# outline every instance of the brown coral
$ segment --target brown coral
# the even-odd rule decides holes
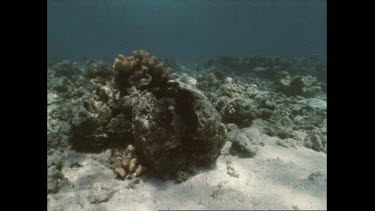
[[[130,178],[133,176],[137,177],[139,176],[146,171],[147,168],[139,163],[138,159],[134,156],[134,147],[130,144],[125,151],[123,157],[117,157],[115,160],[114,170],[117,176],[122,179],[126,178]]]
[[[122,178],[124,178],[126,176],[126,172],[124,168],[120,167],[116,167],[118,168],[115,168],[115,173]]]
[[[117,88],[123,91],[133,86],[139,90],[143,90],[147,89],[153,92],[157,95],[165,91],[166,87],[166,82],[170,79],[169,72],[169,68],[166,67],[164,62],[159,60],[148,52],[144,50],[137,51],[133,51],[132,56],[126,57],[121,54],[116,58],[113,67],[117,74],[115,83]]]

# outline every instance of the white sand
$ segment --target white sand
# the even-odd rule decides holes
[[[176,184],[172,181],[161,181],[151,178],[136,184],[134,189],[127,189],[128,181],[116,180],[113,171],[95,159],[95,155],[85,154],[79,162],[83,167],[71,168],[64,167],[62,172],[75,187],[64,187],[59,193],[48,196],[48,210],[109,210],[113,211],[128,210],[188,209],[300,209],[319,210],[326,209],[327,205],[326,195],[327,189],[326,154],[308,149],[302,146],[294,148],[285,148],[275,143],[277,139],[262,135],[265,145],[261,147],[254,158],[241,158],[229,155],[221,155],[214,166],[209,169],[203,169],[183,183]],[[94,204],[89,201],[89,195],[97,193],[100,188],[109,190],[114,195],[108,201]],[[232,167],[238,178],[227,175],[227,169],[228,165]],[[316,177],[310,176],[315,173]]]

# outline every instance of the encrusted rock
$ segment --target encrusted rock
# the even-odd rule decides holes
[[[97,204],[101,203],[106,202],[111,198],[113,197],[114,193],[113,189],[107,186],[103,185],[99,183],[95,183],[91,188],[87,197],[88,197],[89,202],[93,204]]]
[[[234,137],[230,137],[230,140],[232,143],[230,150],[230,153],[238,156],[244,158],[254,157],[256,154],[258,150],[258,146],[257,146],[249,140],[249,138],[244,134],[239,132],[237,133],[231,134],[229,135]]]
[[[325,100],[314,98],[308,98],[310,99],[301,100],[300,103],[304,103],[310,106],[310,107],[318,109],[325,110],[327,109],[327,102]]]
[[[54,165],[48,168],[47,177],[47,193],[57,193],[64,185],[68,183],[67,179],[64,176],[58,168]]]
[[[221,122],[220,116],[205,96],[198,90],[188,85],[182,83],[174,82],[174,87],[170,87],[171,98],[163,98],[159,99],[151,93],[146,93],[139,98],[139,104],[133,111],[133,136],[136,148],[141,150],[142,155],[141,157],[156,174],[161,174],[172,173],[189,166],[208,164],[218,157],[220,153],[220,149],[224,142],[225,127]]]
[[[57,63],[52,66],[51,69],[54,69],[54,76],[57,77],[62,77],[64,76],[70,79],[74,80],[78,75],[82,74],[83,70],[84,69],[79,68],[76,63],[71,62],[68,60],[64,60],[62,61]]]
[[[94,78],[109,78],[113,76],[114,74],[114,73],[110,66],[105,63],[104,61],[98,59],[88,60],[86,67],[86,74],[87,78],[91,79]]]
[[[225,123],[234,123],[240,126],[249,126],[252,122],[254,120],[258,118],[266,119],[270,118],[273,113],[273,111],[276,107],[276,104],[272,101],[272,97],[269,96],[259,90],[257,86],[253,84],[251,85],[227,84],[221,86],[219,91],[220,95],[214,103],[216,108],[220,113]]]
[[[304,142],[304,146],[308,148],[310,148],[316,151],[322,151],[326,153],[327,141],[326,135],[323,134],[319,132],[315,132],[305,138]]]
[[[300,75],[294,76],[291,75],[287,72],[282,72],[279,80],[277,86],[279,90],[288,96],[298,96],[311,97],[317,94],[322,91],[321,83],[318,83],[316,77],[310,75],[306,76],[298,76]]]

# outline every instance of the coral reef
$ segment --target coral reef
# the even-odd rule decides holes
[[[271,116],[276,106],[271,97],[260,91],[256,85],[250,85],[230,84],[226,83],[221,86],[218,92],[220,96],[214,102],[215,107],[219,112],[222,116],[224,123],[235,123],[241,126],[251,124],[252,120],[259,118],[267,119]]]
[[[324,64],[311,62],[288,60],[280,58],[223,58],[197,74],[189,70],[184,73],[176,72],[171,75],[165,63],[146,51],[140,50],[127,57],[120,54],[112,65],[113,69],[100,60],[90,60],[84,68],[67,60],[48,67],[48,118],[47,131],[49,147],[70,143],[74,150],[88,152],[100,152],[108,148],[122,149],[131,144],[136,148],[119,156],[113,164],[115,174],[120,178],[135,178],[143,173],[147,165],[149,174],[160,177],[185,178],[192,169],[212,163],[222,152],[228,155],[235,155],[242,158],[254,157],[262,144],[259,132],[282,138],[276,144],[287,148],[299,145],[318,151],[326,152],[327,144],[326,131],[322,130],[326,116],[326,102],[324,94],[324,83],[318,82],[316,77],[308,74],[317,73],[311,70],[320,65],[324,70]],[[58,172],[58,165],[49,171],[50,181],[63,181],[63,177]],[[59,189],[59,183],[51,182],[51,193]],[[221,150],[227,140],[226,149]],[[228,71],[237,67],[238,71]],[[272,82],[266,81],[273,78]]]
[[[314,97],[317,95],[321,95],[326,92],[326,64],[321,58],[314,56],[306,58],[296,58],[268,57],[254,56],[252,57],[220,57],[208,60],[204,66],[206,70],[199,74],[201,75],[210,74],[222,81],[224,78],[229,77],[233,78],[236,82],[240,82],[256,84],[263,90],[268,90],[274,92],[281,92],[288,96],[293,96]],[[205,82],[207,79],[202,80],[202,84],[198,77],[198,88],[205,90],[205,94],[214,92],[212,89],[216,87]]]
[[[221,87],[220,86],[223,82],[215,73],[209,70],[207,71],[206,71],[197,75],[197,83],[196,87],[204,92],[204,93],[208,98],[213,103],[218,96],[216,90]]]
[[[200,72],[197,87],[201,89],[209,98],[222,117],[223,123],[234,123],[241,128],[254,125],[261,129],[261,131],[271,136],[277,136],[283,139],[293,138],[300,143],[304,142],[306,146],[315,150],[322,151],[322,146],[316,143],[313,148],[309,135],[312,131],[322,127],[322,123],[326,116],[326,96],[325,98],[326,85],[325,81],[318,75],[325,71],[325,64],[318,58],[302,58],[288,59],[277,57],[221,57],[216,59],[211,60],[206,63],[206,69]],[[284,142],[280,145],[294,145]]]
[[[326,191],[327,115],[326,84],[324,80],[325,66],[320,60],[255,57],[226,57],[202,69],[192,70],[174,60],[163,62],[142,49],[127,57],[120,55],[114,62],[113,68],[100,60],[93,60],[80,64],[64,60],[48,67],[47,118],[47,205],[49,210],[113,210],[125,208],[134,209],[171,209],[183,200],[185,206],[194,209],[210,208],[215,209],[232,207],[257,209],[325,208],[324,195]],[[316,193],[321,196],[317,202],[310,197],[303,198],[298,204],[295,200],[272,203],[269,199],[280,184],[284,187],[275,194],[282,197],[286,190],[298,198]],[[256,186],[243,189],[249,182]],[[169,72],[168,64],[172,65],[173,73]],[[154,176],[172,181],[149,178]],[[170,201],[170,194],[177,196]],[[283,79],[286,84],[280,89]],[[299,87],[296,91],[292,86]]]
[[[94,60],[90,60],[87,62],[85,74],[87,78],[91,79],[95,78],[99,78],[108,79],[112,77],[114,77],[114,71],[102,60],[96,59],[92,59]]]
[[[277,106],[270,118],[266,119],[257,119],[252,123],[257,125],[267,134],[271,136],[277,136],[281,138],[294,138],[297,140],[302,141],[304,137],[300,138],[300,135],[298,131],[305,133],[322,127],[323,122],[326,116],[326,110],[324,109],[313,107],[308,103],[309,101],[290,98],[281,98],[276,100]]]
[[[116,59],[113,65],[115,75],[113,79],[110,74],[99,74],[98,69],[106,69],[100,62],[96,61],[89,62],[88,68],[93,78],[90,82],[95,88],[91,93],[87,93],[77,106],[75,115],[71,120],[71,137],[70,142],[75,149],[81,151],[100,151],[110,146],[123,147],[133,143],[139,156],[136,160],[149,166],[152,173],[159,176],[172,175],[179,171],[208,164],[215,160],[220,155],[220,149],[224,143],[225,127],[221,122],[221,117],[204,94],[192,86],[178,81],[170,80],[169,69],[164,63],[144,50],[134,51],[128,58],[120,54]],[[134,163],[126,168],[119,165],[116,171],[118,175],[124,176],[130,171],[141,172],[142,166]],[[107,69],[101,72],[108,73]]]
[[[222,82],[217,76],[215,73],[208,71],[209,72],[205,72],[202,74],[198,75],[198,85],[197,85],[199,89],[205,90],[210,89],[215,89],[219,88],[222,83]]]
[[[306,58],[294,58],[272,57],[257,56],[243,57],[225,56],[213,58],[206,61],[204,65],[205,68],[215,72],[216,73],[227,75],[229,73],[244,75],[251,73],[254,73],[256,76],[271,79],[277,79],[279,71],[286,71],[293,75],[299,74],[300,75],[305,75],[309,74],[314,76],[318,78],[320,82],[326,82],[326,62],[323,61],[323,59],[317,56],[313,56]]]
[[[224,76],[229,76],[235,74],[241,77],[251,76],[253,78],[255,77],[265,79],[269,79],[273,80],[277,78],[279,70],[285,70],[287,69],[291,71],[297,68],[292,68],[295,64],[295,62],[279,57],[265,57],[259,56],[245,57],[224,56],[216,58],[210,59],[205,63],[204,67],[217,75]]]
[[[77,149],[83,151],[97,150],[101,149],[109,144],[108,128],[107,126],[109,123],[111,116],[111,111],[109,107],[103,102],[98,100],[99,96],[95,96],[84,101],[74,117],[71,121],[72,131],[71,144]]]
[[[196,86],[197,82],[198,81],[194,78],[190,76],[186,73],[180,73],[182,74],[176,73],[174,73],[170,76],[173,77],[176,81],[181,82],[194,86]]]
[[[289,73],[284,71],[285,72],[281,72],[281,76],[279,80],[278,79],[277,87],[280,91],[288,96],[295,96],[312,97],[321,92],[322,92],[322,83],[318,83],[316,77],[310,76],[312,75],[302,76],[298,75],[294,76],[290,75]]]
[[[166,66],[170,68],[170,72],[172,73],[179,72],[183,72],[183,68],[184,69],[180,62],[178,62],[176,58],[174,58],[165,56],[160,58],[160,59],[164,61]]]
[[[71,80],[74,81],[84,72],[83,68],[81,68],[75,63],[71,62],[68,60],[63,60],[51,66],[50,69],[53,69],[53,72],[49,72],[52,73],[54,77],[60,78],[62,77],[66,77]]]
[[[82,74],[83,71],[74,63],[67,61],[62,61],[48,67],[47,74],[47,86],[48,90],[47,97],[47,144],[49,148],[57,147],[63,145],[67,145],[71,131],[71,127],[69,123],[75,114],[76,113],[76,109],[81,103],[96,87],[88,81]]]

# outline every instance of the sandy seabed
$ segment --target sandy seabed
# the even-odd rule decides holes
[[[99,154],[80,154],[80,167],[72,168],[63,168],[62,172],[72,185],[62,188],[58,193],[48,196],[48,210],[135,210],[182,209],[282,209],[322,210],[327,208],[327,187],[326,154],[322,152],[317,152],[301,146],[287,148],[277,144],[278,138],[272,137],[263,134],[259,137],[264,141],[264,146],[260,147],[256,156],[252,158],[240,158],[225,152],[228,146],[224,146],[223,153],[211,168],[198,170],[197,174],[178,184],[172,181],[163,181],[152,178],[142,178],[136,185],[127,180],[123,181],[116,179],[112,169],[107,168],[98,160]],[[104,190],[104,196],[98,194]]]

